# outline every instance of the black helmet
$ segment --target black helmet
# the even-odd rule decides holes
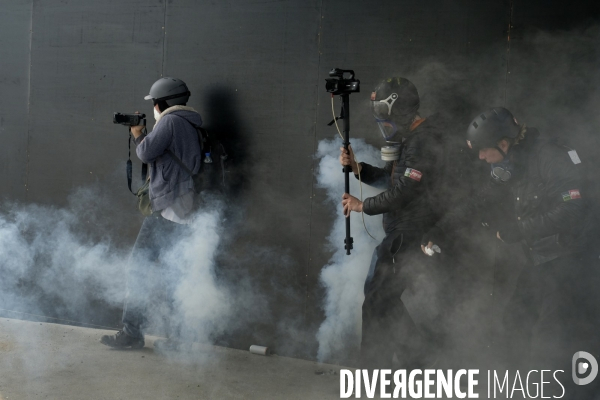
[[[399,77],[393,77],[385,80],[380,83],[371,94],[371,107],[373,114],[379,125],[382,134],[387,142],[395,136],[396,132],[407,130],[418,110],[420,103],[418,92],[416,88],[412,82],[405,78]]]
[[[520,129],[517,121],[510,111],[502,107],[494,107],[477,116],[469,125],[467,132],[467,143],[469,147],[476,150],[480,150],[484,148],[498,148],[498,142],[505,138],[513,139],[518,136]]]
[[[185,105],[187,102],[191,94],[188,89],[187,85],[180,79],[168,77],[163,77],[155,82],[152,86],[149,94],[143,99],[148,100],[152,100],[156,103],[158,101],[165,101],[168,106],[181,105]]]
[[[420,102],[417,89],[412,82],[405,78],[397,77],[393,77],[382,81],[375,89],[371,96],[373,116],[378,119],[391,119],[394,117],[404,117],[408,115],[414,116],[419,108]]]

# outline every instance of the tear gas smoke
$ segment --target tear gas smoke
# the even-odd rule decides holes
[[[216,251],[220,241],[220,229],[221,213],[219,208],[205,212],[199,212],[190,227],[190,234],[177,240],[166,256],[165,261],[177,276],[174,294],[174,315],[171,315],[171,324],[175,324],[181,338],[190,341],[207,342],[215,336],[223,333],[229,322],[232,297],[224,287],[218,283],[215,274],[215,261]]]
[[[343,247],[343,239],[345,235],[345,218],[342,212],[341,201],[344,190],[344,175],[338,159],[342,143],[338,140],[325,140],[319,143],[316,157],[320,159],[317,175],[317,185],[327,190],[327,205],[337,214],[327,245],[334,253],[329,262],[321,271],[320,280],[327,290],[324,302],[325,319],[317,333],[319,361],[335,361],[358,349],[360,344],[362,319],[361,313],[363,298],[363,286],[369,267],[373,251],[379,242],[371,238],[364,229],[360,213],[351,212],[352,235],[354,239],[354,249],[351,256],[347,256]],[[363,161],[372,165],[381,166],[385,163],[381,160],[379,150],[365,143],[364,139],[353,139],[351,145],[359,162]],[[381,222],[382,216],[365,216],[365,222],[368,230],[376,239],[382,239],[384,235]],[[374,196],[382,191],[362,183],[363,198]],[[351,194],[359,198],[359,181],[351,177],[350,184]]]
[[[47,303],[53,303],[57,315],[73,319],[80,318],[68,310],[79,310],[84,312],[92,299],[102,299],[109,305],[119,304],[123,301],[124,283],[121,277],[127,261],[127,254],[107,237],[105,232],[97,232],[102,229],[93,216],[79,214],[81,202],[95,209],[103,199],[94,191],[79,190],[71,197],[67,208],[59,209],[53,207],[33,205],[22,206],[14,204],[5,206],[5,212],[0,214],[0,268],[2,275],[0,282],[0,309],[43,314],[49,308]],[[90,229],[91,225],[98,230]],[[93,236],[89,231],[95,231]]]
[[[125,295],[126,272],[130,261],[131,246],[113,239],[115,232],[96,210],[106,210],[110,205],[98,189],[80,189],[70,196],[67,208],[32,205],[6,205],[0,215],[0,306],[4,315],[15,316],[8,311],[24,312],[83,322],[95,322],[93,310],[99,310],[98,302],[114,309],[122,307]],[[150,318],[146,333],[165,334],[160,323],[168,318],[171,332],[175,329],[182,339],[206,342],[223,331],[230,320],[229,316],[230,306],[228,291],[218,283],[215,274],[215,255],[221,239],[220,227],[222,206],[218,204],[197,214],[197,218],[187,228],[187,236],[178,238],[163,258],[164,274],[159,276],[147,275],[144,279],[160,279],[150,284],[157,287],[173,284],[173,299],[171,307],[165,307],[158,302],[152,302],[148,314]],[[150,297],[161,297],[155,293],[151,293]]]

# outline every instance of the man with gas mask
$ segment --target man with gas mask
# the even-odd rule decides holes
[[[444,187],[449,186],[448,154],[446,150],[452,139],[449,121],[438,113],[423,119],[419,114],[420,99],[416,88],[408,79],[396,77],[382,81],[371,95],[371,108],[381,133],[387,145],[382,150],[382,159],[387,161],[383,168],[356,162],[351,148],[347,151],[341,147],[340,164],[350,165],[356,177],[368,184],[387,189],[378,195],[362,201],[348,194],[344,194],[342,203],[345,216],[349,217],[351,211],[362,212],[368,215],[383,214],[383,223],[386,236],[375,250],[365,285],[365,298],[362,309],[361,363],[363,368],[392,368],[392,358],[395,353],[404,367],[416,367],[427,361],[425,351],[436,347],[438,335],[431,329],[415,324],[401,298],[415,276],[426,270],[431,271],[432,264],[436,264],[436,256],[423,261],[420,257],[420,241],[422,234],[432,227],[448,203],[444,198]]]
[[[529,260],[517,280],[516,288],[504,313],[503,322],[505,333],[502,337],[499,353],[510,368],[559,369],[570,371],[571,356],[589,341],[592,315],[596,310],[589,300],[597,283],[598,250],[589,245],[594,237],[594,223],[585,192],[583,167],[576,151],[542,135],[535,128],[519,125],[508,109],[497,107],[483,112],[472,121],[467,130],[466,147],[478,152],[480,160],[485,160],[491,166],[491,177],[478,192],[447,213],[422,239],[423,252],[436,243],[443,247],[443,236],[454,236],[467,221],[480,217],[485,221],[490,211],[508,199],[510,207],[503,210],[503,218],[490,228],[493,235],[505,243],[520,243]]]
[[[137,154],[140,160],[150,166],[149,185],[149,195],[152,214],[144,219],[132,251],[127,279],[127,292],[123,314],[123,328],[114,335],[105,335],[100,339],[103,344],[117,348],[139,348],[144,346],[143,328],[149,319],[159,313],[163,319],[168,316],[169,310],[161,312],[156,304],[157,293],[165,293],[166,302],[170,303],[173,287],[173,273],[162,259],[163,255],[186,230],[186,226],[190,221],[193,213],[194,195],[194,186],[192,176],[200,171],[202,150],[197,130],[203,124],[200,116],[192,107],[186,107],[190,94],[186,84],[180,79],[164,77],[154,83],[145,99],[153,101],[156,123],[153,130],[147,136],[143,132],[143,126],[133,126],[130,131],[135,140]]]

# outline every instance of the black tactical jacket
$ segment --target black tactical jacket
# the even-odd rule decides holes
[[[575,253],[584,250],[593,236],[594,220],[588,212],[584,191],[584,173],[582,164],[574,162],[569,154],[570,149],[544,137],[534,128],[528,128],[525,140],[511,148],[508,155],[514,165],[513,177],[507,183],[499,183],[492,179],[474,196],[446,214],[437,225],[446,233],[454,231],[467,220],[478,215],[485,215],[486,208],[495,206],[495,199],[510,196],[512,209],[500,225],[492,228],[500,231],[500,235],[514,238],[513,243],[520,240],[535,265],[549,261],[563,255]]]
[[[415,231],[427,231],[444,211],[449,199],[444,194],[449,186],[446,178],[453,171],[447,168],[449,154],[444,150],[452,140],[456,140],[456,135],[449,134],[449,122],[438,113],[427,118],[403,140],[400,160],[388,162],[383,169],[362,162],[361,176],[362,182],[378,187],[388,189],[376,196],[364,199],[363,212],[369,215],[383,214],[383,223],[386,234],[394,230]],[[454,193],[461,192],[457,186]]]

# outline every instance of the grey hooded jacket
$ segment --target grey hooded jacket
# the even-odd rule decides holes
[[[178,165],[168,153],[167,149],[171,150],[194,174],[199,171],[201,164],[201,151],[197,131],[194,126],[199,127],[203,124],[200,116],[193,108],[184,106],[173,106],[164,111],[160,116],[153,130],[146,136],[142,135],[135,140],[137,146],[136,152],[141,161],[150,165],[150,180],[149,191],[152,210],[156,212],[171,206],[177,198],[193,190],[193,181],[190,175]]]

